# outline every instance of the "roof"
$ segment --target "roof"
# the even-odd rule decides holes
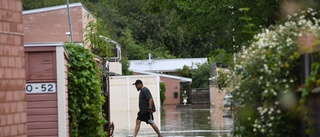
[[[137,71],[133,71],[136,73],[147,75],[158,76],[167,78],[176,79],[180,80],[180,82],[190,82],[191,84],[192,80],[193,79],[189,78],[183,77],[171,75],[164,74],[158,73],[149,72]]]
[[[30,47],[29,46],[31,47],[32,46],[64,46],[64,43],[62,42],[45,42],[47,43],[41,42],[35,42],[31,43],[24,43],[24,46]]]
[[[55,10],[58,10],[67,8],[67,7],[66,3],[65,5],[62,5],[50,7],[35,9],[30,10],[26,10],[21,13],[25,14],[29,14],[43,12]],[[82,7],[89,12],[89,11],[85,6],[80,3],[71,3],[73,4],[69,4],[69,6],[70,8],[75,7]]]
[[[168,59],[142,60],[130,60],[130,65],[129,70],[135,71],[139,71],[158,72],[174,72],[178,69],[182,69],[184,65],[188,66],[192,69],[197,69],[197,65],[195,64],[202,64],[207,62],[207,58],[182,58],[180,59]]]
[[[24,42],[24,47],[48,47],[52,46],[59,47],[63,47],[65,51],[65,53],[68,59],[69,59],[69,54],[65,46],[65,43],[61,42],[36,42],[30,43],[26,42],[25,44]]]

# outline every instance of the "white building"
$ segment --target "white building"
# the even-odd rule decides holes
[[[147,60],[130,60],[130,66],[129,70],[134,71],[143,71],[161,73],[167,73],[167,74],[176,72],[178,68],[179,69],[182,69],[185,65],[190,67],[190,69],[197,69],[197,65],[195,64],[202,64],[208,62],[207,59],[208,58],[189,58],[171,59],[151,59],[151,58]]]

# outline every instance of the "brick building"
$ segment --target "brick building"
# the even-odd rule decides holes
[[[67,5],[62,5],[60,6],[56,6],[44,8],[29,10],[23,11],[24,30],[25,36],[25,42],[69,42],[70,40],[69,36],[65,33],[70,32],[68,18]],[[83,44],[85,40],[83,30],[86,26],[90,20],[95,20],[88,10],[80,3],[70,4],[70,13],[72,25],[74,43]]]
[[[66,42],[64,43],[70,42],[70,36],[66,33],[70,33],[68,18],[67,5],[59,5],[61,6],[56,6],[36,9],[23,11],[24,33],[25,33],[24,40],[27,43],[33,43],[61,42]],[[70,13],[72,26],[73,37],[74,43],[78,44],[83,45],[87,48],[89,48],[89,43],[86,42],[85,33],[87,32],[83,31],[91,20],[95,21],[96,20],[85,6],[80,3],[74,3],[69,5],[70,9]],[[109,71],[117,75],[122,75],[121,54],[121,48],[119,44],[115,44],[113,51],[112,49],[114,55],[109,62]]]
[[[26,118],[25,77],[24,48],[23,45],[23,33],[22,4],[22,0],[0,0],[0,137],[26,137]]]

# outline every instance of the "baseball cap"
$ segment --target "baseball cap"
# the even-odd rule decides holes
[[[141,80],[137,79],[135,83],[132,84],[134,85],[139,84],[143,84]]]

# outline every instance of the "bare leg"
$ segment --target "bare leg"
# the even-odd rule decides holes
[[[141,121],[140,120],[136,120],[136,124],[134,133],[133,137],[136,137],[140,128]]]
[[[155,131],[158,135],[158,137],[162,137],[160,132],[159,129],[155,123],[151,123],[153,124],[150,124]]]

